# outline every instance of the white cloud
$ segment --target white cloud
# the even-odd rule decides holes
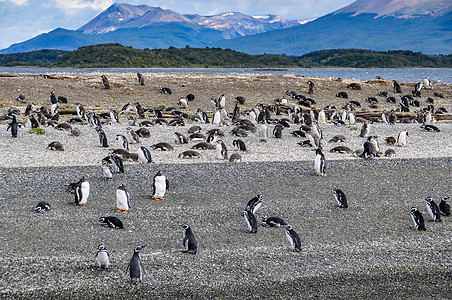
[[[98,11],[104,10],[115,2],[112,0],[52,0],[49,2],[54,2],[56,6],[60,9],[64,10],[66,14],[70,15],[74,15],[80,12],[78,11],[86,8],[96,10],[100,10]],[[20,0],[15,0],[18,1]]]
[[[27,4],[28,0],[0,0],[0,2],[9,2],[14,4],[17,5],[21,6]]]

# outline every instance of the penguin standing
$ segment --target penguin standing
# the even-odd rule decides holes
[[[347,199],[344,193],[336,186],[334,186],[332,190],[335,198],[339,207],[342,208],[347,208],[348,206]]]
[[[431,217],[433,221],[437,222],[441,222],[441,214],[438,206],[431,197],[428,197],[425,199],[426,203],[427,210]]]
[[[266,121],[264,121],[259,127],[259,141],[262,142],[267,142],[268,138],[268,124],[267,126]]]
[[[128,192],[126,189],[127,185],[123,184],[119,186],[116,192],[116,198],[117,212],[121,212],[125,213],[131,208],[130,203],[130,197]]]
[[[243,215],[247,224],[249,232],[252,233],[257,233],[257,227],[258,227],[256,218],[252,211],[248,209],[246,209],[243,211]]]
[[[365,137],[369,135],[370,129],[370,123],[368,122],[364,122],[366,123],[363,123],[360,133],[359,137]]]
[[[292,251],[296,252],[301,251],[301,241],[299,236],[290,224],[285,227],[285,230],[286,236],[291,245],[292,249]]]
[[[423,82],[423,87],[426,89],[432,89],[432,86],[431,81],[428,76],[426,76]]]
[[[139,138],[137,134],[132,128],[128,127],[125,129],[127,130],[127,134],[129,139],[127,140],[130,140],[130,143],[140,143],[140,142]]]
[[[217,140],[216,151],[217,160],[218,159],[224,160],[228,158],[228,152],[226,147],[222,140]]]
[[[356,122],[356,115],[355,117],[354,113],[349,113],[348,117],[349,121],[350,126],[351,125],[354,125]]]
[[[88,182],[86,177],[85,176],[80,179],[80,180],[75,186],[75,204],[77,204],[81,206],[86,206],[87,204],[87,200],[89,196],[90,190],[90,183]]]
[[[106,134],[102,128],[100,127],[96,127],[96,131],[97,131],[99,138],[101,148],[102,147],[109,147],[107,140],[107,138]]]
[[[184,253],[189,253],[195,255],[197,252],[198,244],[196,240],[195,236],[191,228],[188,224],[185,224],[181,225],[183,228],[183,242],[184,250],[180,250]]]
[[[103,161],[102,164],[102,171],[103,177],[107,180],[113,179],[112,178],[113,174],[109,163],[105,161]]]
[[[424,219],[421,212],[416,208],[412,207],[411,210],[410,214],[416,230],[421,231],[421,230],[424,231],[426,230],[424,222]]]
[[[129,263],[127,268],[130,272],[130,278],[132,283],[138,282],[136,281],[142,282],[143,276],[145,271],[141,260],[140,251],[146,246],[138,246],[134,248],[134,253]]]
[[[363,143],[363,152],[361,156],[365,158],[373,158],[377,156],[377,152],[374,144],[369,139]]]
[[[99,268],[108,268],[110,264],[109,252],[108,251],[104,244],[100,244],[98,247],[98,250],[95,257],[95,265]]]
[[[110,118],[111,122],[119,123],[119,118],[118,114],[115,110],[111,108],[110,111]]]
[[[392,85],[394,93],[402,93],[402,89],[400,85],[397,81],[393,80]]]
[[[450,205],[445,201],[450,198],[447,196],[443,196],[439,204],[439,210],[442,215],[446,216],[450,216]]]
[[[154,200],[165,200],[164,196],[167,189],[169,189],[169,181],[166,177],[161,171],[158,171],[154,177],[153,180],[153,196]]]
[[[122,149],[129,151],[129,146],[127,138],[123,135],[116,135],[116,139],[119,143]]]
[[[314,165],[315,172],[317,176],[324,176],[325,174],[325,167],[326,163],[324,155],[321,150],[321,148],[317,148],[316,151],[316,155]]]
[[[321,124],[325,124],[326,122],[326,115],[324,110],[322,109],[321,109],[318,114],[318,123]]]
[[[250,210],[254,215],[261,206],[263,202],[263,196],[259,194],[255,197],[254,197],[248,201],[246,207],[245,205],[245,210]]]
[[[12,114],[10,117],[12,118],[12,122],[7,126],[7,132],[10,128],[11,130],[11,134],[13,138],[17,138],[18,132],[18,128],[23,126],[25,125],[21,122],[18,122],[16,118],[16,115]]]
[[[407,137],[409,136],[407,131],[402,131],[400,132],[399,133],[397,138],[397,142],[398,146],[402,147],[406,146],[407,141]]]
[[[45,211],[50,210],[51,208],[50,204],[48,202],[44,201],[41,201],[35,206],[34,211],[39,213]]]
[[[138,157],[138,159],[140,163],[152,163],[152,159],[150,150],[143,146],[140,146],[137,151]]]

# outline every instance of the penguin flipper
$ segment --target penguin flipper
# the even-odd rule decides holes
[[[166,189],[169,190],[169,181],[170,180],[166,179]]]

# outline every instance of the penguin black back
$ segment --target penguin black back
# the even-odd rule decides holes
[[[122,221],[118,218],[114,216],[109,216],[107,217],[100,217],[99,220],[103,226],[107,226],[111,228],[122,229],[124,228]]]
[[[146,246],[138,246],[134,248],[134,253],[131,259],[127,268],[129,271],[131,282],[133,283],[138,282],[136,281],[142,282],[143,276],[145,271],[141,260],[140,251]]]
[[[249,232],[252,233],[257,233],[257,221],[252,211],[248,209],[246,209],[243,211],[243,215],[247,224]]]
[[[185,224],[181,225],[183,228],[183,244],[184,248],[181,252],[185,253],[189,253],[194,255],[197,253],[198,245],[194,234],[191,228],[188,224]]]
[[[347,199],[344,193],[336,186],[334,186],[332,190],[335,198],[339,207],[342,208],[347,208],[348,206]]]
[[[259,194],[251,199],[250,199],[245,207],[245,210],[250,210],[254,215],[263,203],[263,196]]]

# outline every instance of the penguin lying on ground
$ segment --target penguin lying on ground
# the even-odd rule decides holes
[[[51,209],[51,207],[49,203],[45,201],[40,201],[36,206],[34,209],[34,211],[39,213],[42,212],[46,211]]]
[[[103,226],[107,226],[111,228],[122,229],[124,228],[123,225],[122,221],[118,218],[114,216],[110,216],[106,217],[100,217],[99,220]]]

